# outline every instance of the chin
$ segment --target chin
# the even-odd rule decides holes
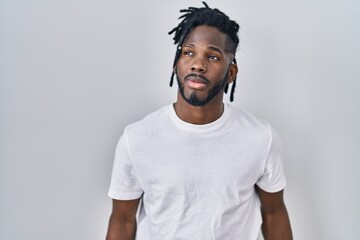
[[[207,97],[207,94],[205,94],[199,93],[195,91],[191,91],[189,92],[185,92],[185,94],[184,94],[187,99],[194,98],[195,98],[200,101],[205,101]]]

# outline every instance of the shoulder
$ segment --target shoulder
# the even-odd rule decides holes
[[[281,151],[282,147],[281,140],[277,132],[273,127],[267,120],[261,119],[255,116],[245,109],[242,109],[232,106],[229,107],[231,108],[229,121],[231,125],[230,124],[230,129],[232,129],[232,132],[236,131],[238,138],[243,138],[255,140],[256,144],[263,143],[267,146],[274,149]]]
[[[127,134],[144,134],[149,131],[154,131],[154,129],[158,129],[168,118],[169,112],[169,105],[166,105],[153,112],[148,114],[141,119],[126,126],[124,132]]]
[[[255,131],[259,131],[265,133],[270,133],[271,131],[271,126],[268,121],[259,118],[254,115],[247,110],[242,108],[236,107],[229,104],[227,106],[229,109],[230,114],[229,119],[231,124],[234,124],[239,127],[243,129],[247,129]]]

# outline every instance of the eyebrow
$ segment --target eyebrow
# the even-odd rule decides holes
[[[224,55],[223,51],[221,51],[221,49],[217,47],[213,46],[209,46],[208,48],[214,51],[218,52],[222,55]],[[188,47],[193,48],[195,47],[195,45],[191,43],[187,44],[185,44],[184,47]]]
[[[209,48],[220,53],[222,55],[224,55],[222,51],[220,50],[221,49],[213,46],[209,46]]]

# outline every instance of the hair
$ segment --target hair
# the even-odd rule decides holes
[[[183,44],[191,30],[197,26],[205,25],[217,28],[221,32],[226,34],[225,51],[234,54],[233,64],[236,64],[235,54],[239,43],[239,39],[237,34],[239,30],[239,26],[236,22],[232,20],[225,14],[218,9],[214,8],[215,9],[209,8],[206,2],[202,1],[205,7],[200,8],[190,7],[187,9],[183,9],[179,11],[184,14],[178,18],[183,20],[173,29],[168,33],[170,35],[174,33],[176,34],[173,38],[174,42],[177,46],[176,52],[173,65],[173,68],[175,68],[181,53]],[[232,84],[230,99],[231,103],[234,99],[234,95],[236,84],[236,77]],[[175,72],[173,70],[170,80],[170,86],[174,85],[173,84],[173,80]],[[224,92],[227,93],[229,85],[230,84],[226,83],[224,88]]]

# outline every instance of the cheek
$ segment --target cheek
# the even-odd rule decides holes
[[[180,79],[182,79],[184,77],[185,71],[185,67],[184,63],[180,62],[180,60],[179,60],[177,65],[176,66],[176,70],[175,72]]]
[[[228,69],[224,70],[224,68],[220,68],[222,69],[216,69],[218,70],[214,71],[214,76],[216,76],[216,79],[223,80],[228,74]]]

